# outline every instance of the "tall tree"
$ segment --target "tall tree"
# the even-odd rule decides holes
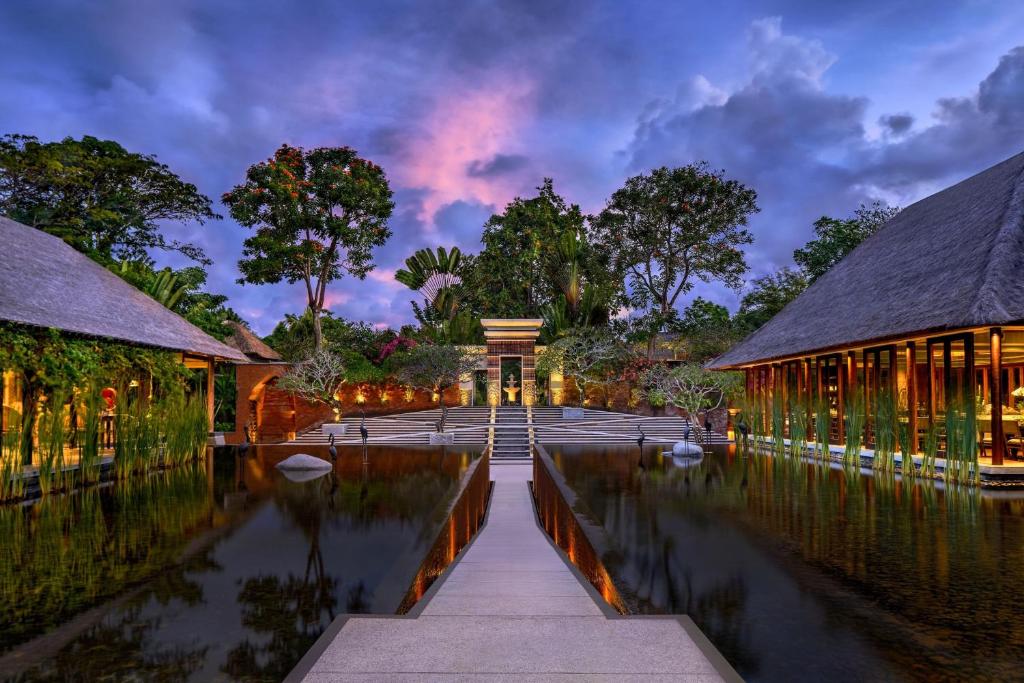
[[[480,300],[480,314],[501,317],[536,317],[542,314],[544,307],[564,295],[566,287],[598,286],[615,289],[606,285],[613,277],[605,255],[584,239],[586,235],[584,217],[577,205],[568,203],[554,191],[552,179],[545,178],[535,197],[515,199],[506,206],[503,213],[493,215],[485,225],[482,240],[484,247],[466,274],[467,289]],[[570,237],[575,241],[573,254],[561,253]],[[576,270],[575,275],[565,272],[574,262]]]
[[[670,347],[684,352],[687,359],[692,362],[699,363],[719,355],[729,348],[735,342],[735,333],[728,309],[698,296],[670,326],[671,330],[680,334],[678,338],[669,342]]]
[[[823,216],[814,223],[816,238],[808,242],[805,246],[794,251],[794,259],[811,284],[820,277],[867,238],[875,233],[887,222],[897,215],[901,209],[897,207],[890,207],[876,201],[870,205],[861,205],[850,219],[839,219]]]
[[[255,164],[248,169],[245,182],[222,196],[233,218],[244,226],[256,229],[255,234],[245,240],[239,267],[243,275],[239,283],[263,284],[304,282],[313,324],[315,350],[322,349],[323,339],[320,321],[328,285],[347,273],[362,280],[373,267],[372,249],[385,243],[391,235],[387,222],[393,210],[392,193],[384,171],[349,147],[319,148],[308,151],[285,144],[267,161]]]
[[[742,335],[749,334],[763,325],[806,289],[808,282],[807,276],[802,272],[787,268],[782,268],[776,272],[756,279],[751,284],[751,289],[742,297],[739,309],[733,321],[736,331]]]
[[[679,296],[691,290],[695,280],[719,281],[732,288],[740,288],[747,266],[740,247],[753,241],[745,226],[749,216],[758,210],[755,191],[710,169],[705,162],[672,169],[664,167],[628,179],[622,188],[613,194],[606,207],[591,223],[596,242],[611,255],[613,268],[628,274],[631,287],[630,302],[634,307],[649,309],[653,318],[652,329],[657,330],[675,315],[674,308]],[[648,354],[653,354],[654,336],[648,340]]]
[[[151,156],[127,151],[118,143],[89,136],[76,140],[69,137],[59,142],[41,143],[33,136],[7,135],[0,139],[0,212],[15,220],[58,236],[75,248],[108,265],[123,258],[148,261],[148,249],[176,251],[197,262],[208,264],[209,260],[197,245],[166,239],[159,230],[159,221],[194,221],[200,223],[221,217],[212,211],[210,199]]]

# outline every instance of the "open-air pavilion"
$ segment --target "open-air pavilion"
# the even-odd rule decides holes
[[[1020,154],[908,207],[821,277],[770,321],[709,365],[712,369],[745,371],[748,397],[764,406],[776,399],[812,412],[816,403],[826,401],[830,414],[829,443],[845,444],[844,413],[854,392],[861,392],[867,418],[863,445],[873,448],[872,410],[882,392],[891,392],[908,432],[912,450],[919,453],[929,424],[941,429],[948,408],[974,412],[982,465],[1001,466],[1010,458],[1022,457],[1020,425],[1024,418],[1024,153]]]
[[[205,370],[205,394],[211,427],[213,423],[214,397],[213,383],[215,362],[221,361],[246,363],[249,359],[242,352],[213,338],[116,275],[54,236],[0,216],[0,308],[0,320],[34,328],[55,329],[78,336],[176,352],[185,366]],[[0,430],[8,428],[7,421],[24,410],[19,377],[16,373],[0,368],[3,381],[0,393]]]

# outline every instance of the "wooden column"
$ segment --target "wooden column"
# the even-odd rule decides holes
[[[927,364],[928,380],[927,387],[927,393],[929,425],[934,425],[936,420],[937,406],[935,383],[936,368],[934,348],[934,343],[930,340],[926,342]]]
[[[990,347],[991,363],[990,370],[991,378],[990,383],[992,408],[991,412],[992,432],[991,464],[996,465],[1002,465],[1005,453],[1005,440],[1002,421],[1002,403],[1003,399],[1001,346],[1002,342],[1002,328],[995,327],[990,329]]]
[[[804,391],[803,399],[805,402],[805,420],[807,427],[807,432],[810,438],[813,434],[814,425],[813,416],[813,392],[811,380],[811,375],[812,359],[808,358],[802,361],[802,368]]]
[[[910,340],[907,344],[905,351],[906,356],[908,420],[908,431],[911,452],[916,453],[919,449],[919,444],[917,418],[917,385],[916,362],[916,343]]]
[[[844,422],[845,402],[845,396],[847,380],[847,374],[843,369],[840,355],[835,355],[837,387],[837,423],[838,445],[845,443],[845,426]]]
[[[214,408],[215,404],[214,399],[214,382],[215,362],[212,357],[207,359],[206,395],[207,410],[209,426],[209,431],[214,431]]]

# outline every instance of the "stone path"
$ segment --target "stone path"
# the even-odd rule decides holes
[[[486,526],[417,617],[350,617],[302,679],[317,683],[357,680],[403,681],[492,680],[662,680],[719,681],[723,678],[677,619],[669,618],[608,618],[548,541],[536,522],[527,482],[532,476],[530,465],[507,465],[491,468],[495,483]]]

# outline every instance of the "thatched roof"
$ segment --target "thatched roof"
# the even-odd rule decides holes
[[[258,337],[246,326],[234,321],[224,321],[224,325],[231,329],[231,336],[225,340],[226,344],[240,351],[254,362],[277,362],[282,360],[281,356]]]
[[[55,328],[78,334],[244,362],[248,359],[236,350],[216,340],[114,274],[54,236],[0,216],[0,319],[33,326]]]
[[[906,208],[848,255],[762,327],[709,365],[721,369],[846,346],[857,346],[880,340],[979,326],[1012,324],[1024,321],[1024,152]]]

